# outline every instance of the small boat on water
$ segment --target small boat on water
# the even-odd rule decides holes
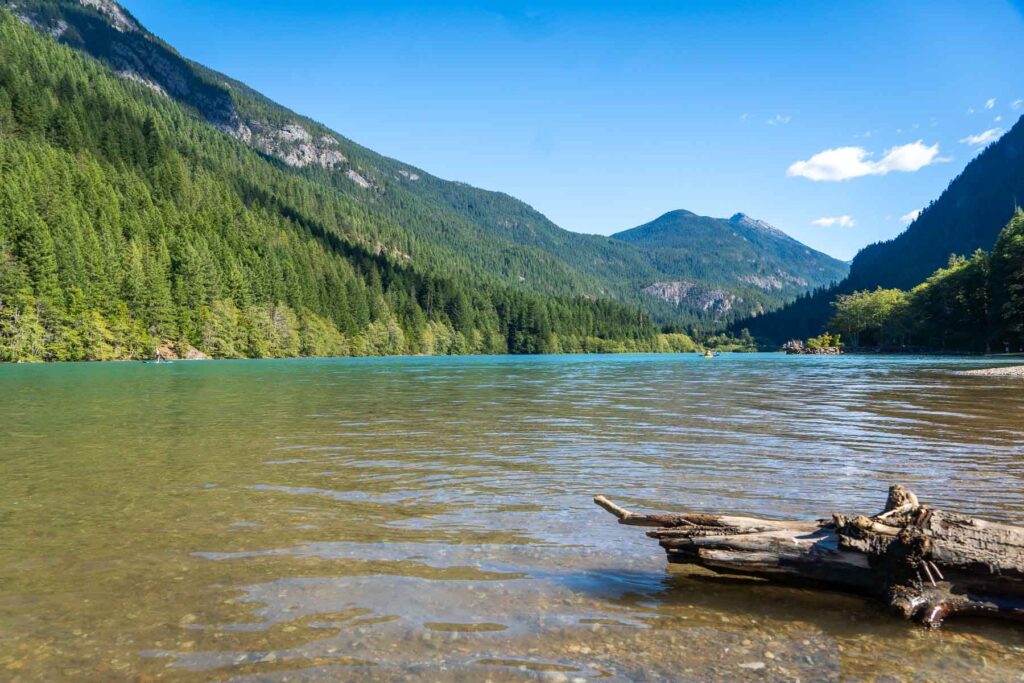
[[[707,350],[702,356],[706,359],[711,359],[716,358],[717,354],[710,350]]]

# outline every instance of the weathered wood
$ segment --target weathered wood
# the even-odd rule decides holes
[[[1024,620],[1024,528],[931,509],[920,504],[916,496],[902,486],[891,487],[885,510],[874,516],[834,514],[831,519],[813,522],[769,520],[708,514],[639,514],[625,509],[598,495],[594,502],[617,517],[622,524],[657,528],[646,534],[658,540],[668,555],[668,562],[698,565],[720,573],[749,575],[779,582],[816,585],[850,591],[882,599],[905,617],[936,628],[950,615],[967,614]]]

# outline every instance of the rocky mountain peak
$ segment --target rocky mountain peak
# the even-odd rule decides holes
[[[756,230],[768,232],[777,235],[781,235],[785,236],[785,233],[781,230],[763,220],[753,218],[741,212],[733,215],[729,220],[732,223]]]
[[[129,32],[140,31],[140,27],[130,15],[117,3],[112,0],[78,0],[81,5],[94,9],[107,18],[113,28],[123,33]]]

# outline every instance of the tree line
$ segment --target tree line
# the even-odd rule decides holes
[[[834,303],[834,313],[828,329],[841,335],[849,343],[858,347],[918,348],[943,351],[996,352],[1024,352],[1024,212],[1018,211],[1000,233],[991,254],[978,249],[971,257],[953,256],[947,264],[911,290],[877,288],[839,296]]]

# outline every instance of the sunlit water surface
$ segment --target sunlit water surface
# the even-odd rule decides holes
[[[0,367],[0,680],[474,681],[821,680],[1020,680],[1024,666],[1024,632],[1016,626],[962,621],[930,634],[896,619],[875,604],[842,595],[779,588],[667,567],[662,551],[639,530],[620,526],[590,502],[596,492],[638,509],[716,511],[811,519],[836,511],[876,512],[890,483],[905,482],[929,503],[1024,524],[1024,381],[951,373],[991,361],[923,358],[792,358],[763,354],[705,360],[695,356],[397,359]]]

